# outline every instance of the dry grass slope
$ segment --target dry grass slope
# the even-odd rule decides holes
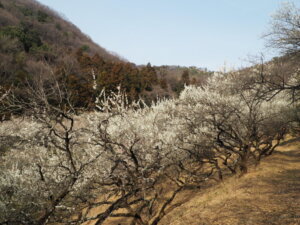
[[[169,212],[160,224],[169,225],[263,225],[267,224],[274,225],[300,225],[300,139],[294,138],[283,143],[273,155],[262,162],[257,168],[253,168],[250,173],[239,179],[235,178],[231,178],[220,184],[206,191],[205,194],[197,193],[187,202]]]
[[[186,191],[177,196],[171,207],[167,208],[167,214],[159,224],[164,225],[300,225],[300,138],[289,138],[287,141],[283,142],[276,152],[271,156],[262,161],[260,165],[241,178],[232,177],[227,179],[222,183],[198,190],[192,190]],[[130,219],[114,218],[110,218],[103,224],[108,225],[130,225]],[[91,217],[95,213],[104,210],[98,207],[94,212],[90,212]],[[92,225],[96,221],[89,221],[83,225]]]

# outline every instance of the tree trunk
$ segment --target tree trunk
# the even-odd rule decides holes
[[[240,171],[240,176],[242,176],[247,173],[248,173],[248,167],[249,153],[250,151],[249,146],[246,146],[243,151],[243,153],[241,157],[241,160],[239,165]]]

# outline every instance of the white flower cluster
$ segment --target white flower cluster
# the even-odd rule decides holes
[[[202,87],[186,86],[179,99],[163,100],[157,102],[150,107],[139,103],[129,104],[121,92],[105,97],[100,106],[101,112],[95,112],[85,113],[78,117],[72,116],[74,121],[74,127],[69,128],[69,122],[52,123],[50,128],[39,122],[28,119],[5,122],[0,127],[0,135],[3,140],[10,140],[15,143],[9,144],[1,151],[0,192],[4,193],[0,198],[0,221],[4,221],[9,217],[20,217],[24,214],[31,219],[40,216],[45,208],[51,207],[51,199],[59,198],[62,191],[68,194],[55,208],[67,207],[63,201],[71,201],[71,199],[86,199],[92,194],[96,196],[101,194],[103,190],[107,191],[107,184],[111,185],[113,190],[125,193],[134,190],[146,190],[150,192],[156,180],[169,171],[170,167],[176,167],[178,171],[190,172],[195,177],[184,181],[199,180],[201,176],[205,180],[209,175],[207,168],[201,169],[204,164],[219,172],[219,176],[226,165],[231,171],[235,171],[238,166],[245,167],[244,162],[251,152],[254,158],[259,158],[267,151],[266,146],[279,136],[279,131],[286,127],[286,119],[285,112],[289,106],[284,95],[279,96],[269,101],[265,101],[258,96],[256,90],[236,90],[237,85],[234,76],[219,76],[211,78],[206,86]],[[195,171],[192,167],[199,168]],[[36,214],[32,211],[41,212]]]

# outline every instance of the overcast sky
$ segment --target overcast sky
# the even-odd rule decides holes
[[[83,0],[38,0],[63,15],[97,43],[108,50],[114,52],[132,62],[138,64],[145,64],[149,62],[154,65],[175,65],[205,67],[212,70],[217,70],[225,63],[229,66],[239,67],[246,64],[247,57],[263,52],[269,55],[273,54],[264,48],[264,40],[260,38],[267,29],[272,15],[280,6],[281,0]],[[300,0],[292,1],[299,6]]]

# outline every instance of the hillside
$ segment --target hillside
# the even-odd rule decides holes
[[[90,38],[85,35],[75,26],[50,9],[34,0],[19,0],[5,1],[1,0],[0,4],[0,53],[1,61],[0,65],[1,75],[0,84],[4,86],[13,84],[18,85],[31,77],[38,76],[42,73],[46,73],[49,68],[49,66],[54,73],[60,65],[70,68],[76,61],[75,52],[81,49],[90,55],[96,54],[107,61],[113,61],[117,62],[121,61],[119,58],[109,53],[104,49],[93,42]],[[73,72],[77,68],[72,68]]]
[[[257,167],[252,167],[250,172],[242,178],[231,177],[216,185],[206,187],[201,190],[193,189],[181,193],[175,198],[173,204],[166,209],[166,215],[159,224],[164,225],[238,225],[263,225],[267,224],[278,225],[298,225],[300,221],[300,145],[299,138],[290,137],[282,143],[274,155],[264,161]],[[131,220],[111,218],[103,225],[112,225],[116,224],[129,225]],[[84,223],[84,225],[94,225],[95,221]],[[96,215],[96,212],[104,209],[100,208],[90,213]]]
[[[189,83],[189,78],[185,80],[180,79],[184,71],[191,71],[191,79],[195,84],[200,82],[210,73],[194,68],[177,67],[174,71],[173,67],[152,67],[150,63],[142,66],[137,66],[110,53],[95,43],[86,35],[81,32],[77,27],[54,11],[34,0],[14,0],[8,1],[0,0],[0,69],[1,73],[0,84],[4,89],[14,88],[16,94],[23,95],[25,89],[29,86],[33,87],[37,83],[47,83],[50,78],[58,80],[72,97],[72,104],[76,107],[91,109],[96,98],[104,87],[108,91],[115,91],[119,85],[127,92],[130,100],[144,98],[147,104],[160,97],[176,97],[183,88],[185,83]]]
[[[201,85],[202,84],[213,74],[213,71],[210,71],[205,68],[198,68],[194,66],[186,67],[180,66],[176,66],[165,65],[161,66],[156,66],[155,69],[162,82],[162,86],[164,81],[167,87],[168,85],[168,89],[170,93],[175,93],[175,96],[179,94],[182,90],[185,84]]]
[[[8,49],[8,45],[15,41],[20,43],[15,45],[15,51],[28,53],[33,57],[37,57],[37,59],[41,59],[43,53],[44,59],[50,61],[51,56],[56,59],[60,54],[64,54],[65,51],[73,51],[81,48],[92,54],[96,53],[107,60],[120,61],[118,57],[113,55],[95,43],[87,36],[80,31],[77,27],[54,11],[34,0],[17,0],[3,1],[0,2],[0,17],[1,33],[4,33],[13,40],[5,40],[2,35],[1,39],[3,47]]]
[[[0,225],[55,225],[59,224],[86,225],[229,225],[300,224],[300,91],[299,44],[293,35],[287,45],[295,47],[268,62],[260,60],[250,67],[234,71],[212,72],[202,68],[193,67],[138,65],[119,59],[95,44],[75,27],[51,10],[32,0],[0,0],[1,15],[0,42]],[[295,14],[291,5],[282,11],[279,18],[300,25],[299,9]],[[290,29],[293,34],[300,34],[299,27]],[[276,41],[282,42],[282,35]],[[281,29],[286,32],[286,25]]]
[[[292,138],[283,142],[274,155],[264,161],[257,168],[253,168],[250,173],[239,179],[233,177],[221,184],[207,190],[203,193],[199,192],[189,193],[189,201],[181,205],[180,204],[182,196],[177,199],[177,202],[180,206],[172,210],[170,209],[169,213],[161,222],[161,224],[168,225],[182,225],[186,224],[193,225],[240,225],[238,224],[261,225],[269,224],[276,225],[293,225],[300,224],[300,147],[299,138]]]

